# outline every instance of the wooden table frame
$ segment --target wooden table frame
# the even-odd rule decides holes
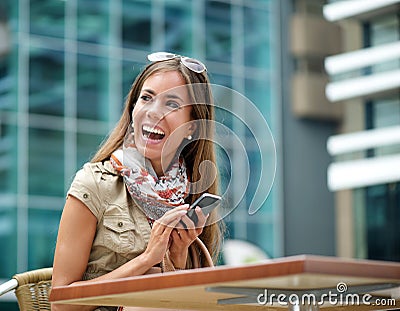
[[[400,263],[365,260],[344,259],[333,257],[313,256],[302,255],[276,259],[257,264],[236,267],[228,266],[218,266],[214,268],[206,268],[140,276],[77,285],[63,286],[53,288],[50,295],[50,302],[86,305],[122,305],[155,308],[167,308],[177,310],[251,310],[255,309],[280,310],[288,309],[296,310],[292,305],[284,306],[276,303],[260,304],[257,300],[256,290],[266,289],[288,294],[301,291],[306,292],[322,293],[336,288],[340,282],[348,286],[348,294],[352,288],[356,291],[364,289],[364,293],[386,288],[386,291],[376,292],[384,299],[390,299],[395,305],[385,306],[385,310],[400,308]],[[333,306],[325,303],[320,306],[322,310],[380,310],[375,306],[367,305],[347,306],[349,305]],[[307,310],[318,310],[319,306],[307,307]],[[251,304],[245,299],[250,297],[255,300]]]

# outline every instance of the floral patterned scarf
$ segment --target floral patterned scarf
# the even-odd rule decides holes
[[[164,176],[158,177],[153,168],[149,160],[144,157],[134,146],[116,150],[111,156],[111,163],[121,176],[122,176],[127,189],[131,196],[143,211],[149,219],[153,221],[159,219],[165,212],[174,207],[184,204],[184,200],[187,196],[189,191],[189,183],[187,175],[185,161],[181,158],[176,158],[170,165]]]

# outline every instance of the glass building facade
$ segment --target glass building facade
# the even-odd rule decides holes
[[[359,149],[351,148],[352,143],[357,145],[357,139],[348,140],[345,152],[335,158],[335,164],[346,165],[347,176],[354,174],[354,170],[361,162],[362,179],[349,186],[338,190],[348,191],[349,202],[341,201],[343,206],[348,206],[352,209],[346,215],[350,216],[349,226],[345,221],[339,221],[339,230],[347,227],[351,232],[351,238],[344,235],[338,245],[350,245],[343,255],[347,256],[379,260],[400,261],[400,174],[391,174],[400,164],[400,153],[399,140],[385,141],[394,132],[399,138],[400,128],[400,63],[399,52],[387,55],[383,51],[390,51],[390,46],[400,46],[400,11],[397,3],[366,1],[359,6],[357,1],[357,12],[352,10],[356,1],[329,1],[328,7],[335,9],[326,15],[335,21],[346,19],[351,21],[344,29],[348,33],[354,30],[359,34],[352,42],[359,42],[359,49],[352,49],[346,53],[348,57],[347,61],[342,63],[347,72],[330,77],[340,83],[345,82],[348,90],[355,89],[356,84],[351,84],[360,81],[357,93],[343,99],[348,111],[345,117],[353,126],[346,125],[342,128],[357,128],[356,135],[365,142],[364,147]],[[351,106],[359,106],[360,115],[350,115]],[[338,139],[349,137],[352,131],[346,131]],[[345,88],[338,88],[338,93],[346,93]],[[361,57],[364,52],[363,61],[357,62],[357,57]],[[342,178],[338,183],[346,182],[346,178]],[[372,90],[369,81],[374,81]],[[377,140],[370,140],[376,134]],[[372,9],[371,3],[377,6]],[[391,79],[392,75],[398,79]]]
[[[0,30],[4,30],[3,42],[0,46],[0,247],[3,253],[0,257],[0,279],[8,279],[14,273],[52,265],[58,225],[67,190],[75,173],[94,153],[101,142],[118,120],[125,97],[136,75],[145,64],[147,54],[153,51],[169,51],[198,58],[207,65],[212,83],[227,86],[241,93],[255,103],[271,127],[279,145],[279,120],[277,94],[279,87],[279,41],[277,1],[267,0],[234,1],[224,0],[30,0],[1,0],[0,7]],[[279,187],[275,186],[269,198],[255,215],[249,216],[245,208],[237,208],[227,219],[227,237],[247,240],[256,244],[273,257],[282,255],[282,231]],[[250,162],[260,161],[259,156],[248,143]]]
[[[364,236],[364,241],[358,249],[358,255],[363,257],[380,260],[385,260],[400,261],[400,182],[394,182],[371,186],[359,191],[363,191],[366,204],[363,212],[365,216],[363,222],[359,227],[362,231],[357,234]],[[366,101],[366,110],[365,114],[367,130],[385,128],[400,125],[400,97],[399,88],[395,93],[381,98],[377,98]],[[364,43],[366,47],[374,47],[394,42],[400,42],[400,21],[399,10],[380,16],[368,21],[363,24],[364,34]],[[400,154],[400,146],[397,144],[387,146],[383,146],[366,151],[366,157],[378,157],[388,155]],[[393,70],[400,69],[400,59],[395,59],[372,66],[369,71],[376,74]]]

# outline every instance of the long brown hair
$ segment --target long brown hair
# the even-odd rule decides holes
[[[216,159],[212,134],[214,130],[211,122],[206,122],[214,120],[214,116],[213,97],[211,91],[209,79],[205,70],[203,73],[196,73],[188,69],[181,63],[179,58],[151,63],[145,67],[143,71],[139,74],[132,85],[125,102],[125,106],[119,121],[108,137],[101,145],[98,151],[91,160],[91,162],[96,162],[108,160],[113,152],[122,146],[125,135],[132,120],[132,112],[140,94],[143,84],[147,78],[156,73],[174,71],[179,72],[185,81],[188,88],[189,94],[193,103],[200,103],[192,105],[192,119],[196,120],[197,126],[195,135],[193,140],[184,147],[181,153],[185,160],[192,184],[196,184],[196,189],[192,189],[186,203],[193,203],[201,194],[197,189],[203,189],[203,192],[207,192],[215,194],[218,192],[218,180],[212,176],[215,172],[208,171],[199,172],[200,163],[211,161],[216,168]],[[215,262],[216,261],[221,247],[224,226],[222,221],[218,221],[218,214],[214,211],[209,215],[208,220],[209,225],[204,228],[200,238],[208,248]],[[205,258],[201,255],[201,262],[205,264]],[[211,183],[208,179],[203,176],[208,176],[213,179]]]

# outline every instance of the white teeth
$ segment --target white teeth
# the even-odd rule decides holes
[[[157,129],[144,125],[143,128],[143,130],[147,132],[156,134],[160,135],[164,135],[166,134],[162,131],[158,129]]]

